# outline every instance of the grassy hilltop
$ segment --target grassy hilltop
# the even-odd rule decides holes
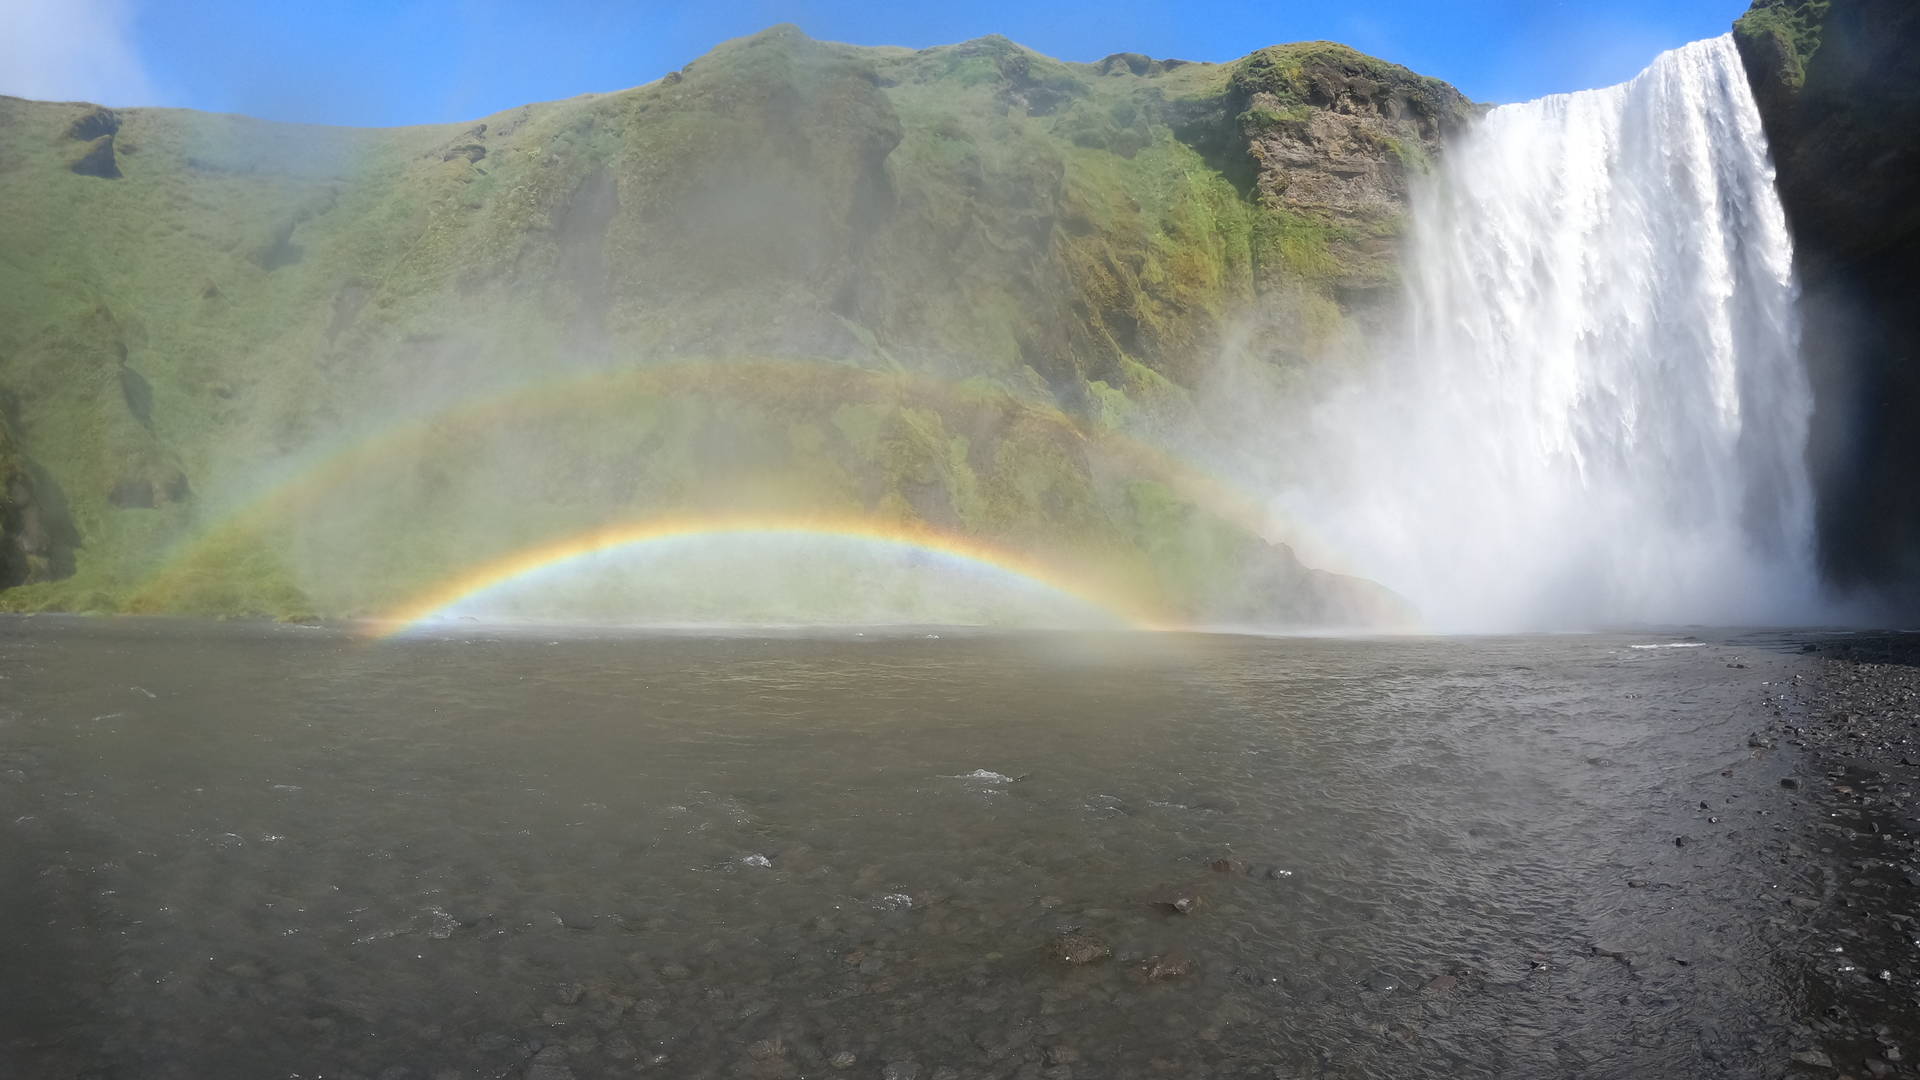
[[[1121,578],[1181,617],[1284,622],[1364,621],[1390,603],[1366,583],[1309,570],[1211,477],[1233,473],[1231,433],[1210,429],[1201,405],[1222,362],[1280,388],[1346,355],[1391,304],[1406,185],[1471,108],[1451,87],[1328,43],[1278,46],[1220,66],[1120,54],[1096,64],[1063,64],[996,37],[923,51],[831,45],[782,26],[727,44],[661,80],[623,92],[527,106],[472,123],[365,131],[183,112],[0,99],[0,609],[328,615],[374,611],[464,565],[605,522],[722,508],[853,514],[929,527]]]

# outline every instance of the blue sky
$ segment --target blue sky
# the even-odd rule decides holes
[[[1334,39],[1452,82],[1476,100],[1505,102],[1623,81],[1663,49],[1725,32],[1748,0],[1342,0],[1254,2],[1243,0],[1095,0],[916,3],[867,0],[745,0],[735,3],[461,0],[0,0],[0,93],[127,105],[165,104],[302,121],[367,125],[443,122],[479,117],[514,105],[642,84],[699,56],[716,43],[779,22],[794,22],[813,37],[864,44],[935,45],[997,33],[1064,60],[1093,60],[1117,50],[1196,60],[1228,61],[1266,44],[1309,39]]]

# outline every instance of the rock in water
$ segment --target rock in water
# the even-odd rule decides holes
[[[1079,965],[1093,963],[1104,959],[1111,954],[1111,948],[1103,941],[1089,935],[1071,933],[1063,935],[1054,943],[1053,954],[1068,964]]]
[[[1161,956],[1150,960],[1146,967],[1147,978],[1151,981],[1161,981],[1181,977],[1191,973],[1193,965],[1191,960],[1184,950],[1176,948]]]

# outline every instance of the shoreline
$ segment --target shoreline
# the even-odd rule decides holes
[[[1912,1075],[1920,1052],[1920,802],[1920,633],[1876,633],[1802,643],[1802,670],[1768,687],[1768,726],[1749,739],[1750,745],[1773,743],[1791,751],[1792,774],[1779,779],[1779,795],[1791,804],[1802,847],[1790,840],[1780,862],[1818,861],[1822,879],[1816,897],[1788,896],[1786,903],[1805,912],[1822,954],[1809,966],[1807,1023],[1822,1049],[1793,1055],[1800,1074],[1875,1078]]]

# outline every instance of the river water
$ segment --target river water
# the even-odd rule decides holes
[[[1817,895],[1827,870],[1777,857],[1785,758],[1747,743],[1801,659],[1775,638],[1647,635],[1358,640],[923,631],[565,636],[471,630],[371,644],[342,628],[34,618],[0,622],[0,1075],[16,1077],[909,1077],[1621,1077],[1784,1074],[1811,1043],[1829,952],[1791,895]]]

